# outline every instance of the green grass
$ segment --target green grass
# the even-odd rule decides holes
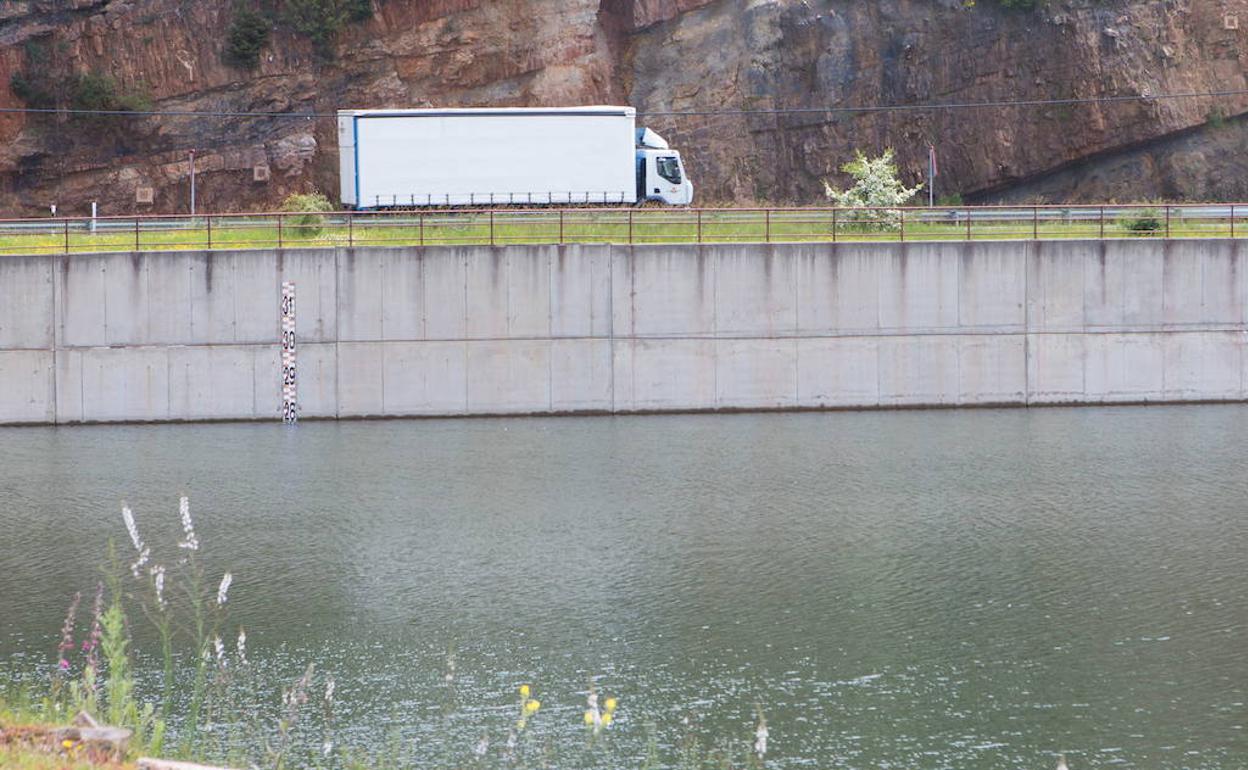
[[[1003,240],[1115,239],[1163,237],[1167,231],[1133,232],[1124,222],[1064,220],[1060,210],[1046,210],[1039,220],[974,220],[969,229],[965,221],[917,221],[917,212],[909,211],[904,226],[878,227],[846,221],[845,211],[836,216],[829,210],[749,211],[691,211],[640,209],[635,211],[499,212],[493,215],[471,212],[356,214],[349,220],[339,215],[329,216],[316,234],[303,231],[284,218],[281,227],[275,218],[238,217],[169,221],[140,219],[137,231],[132,220],[113,220],[121,228],[90,233],[83,222],[71,222],[69,230],[29,232],[0,231],[0,254],[76,253],[124,251],[334,247],[338,246],[485,245],[581,243],[647,244],[664,243],[849,242]],[[1222,219],[1186,219],[1176,216],[1169,223],[1170,238],[1225,238],[1243,233],[1246,223]]]
[[[0,766],[9,770],[133,770],[136,766],[131,763],[113,763],[99,764],[80,758],[75,758],[63,753],[46,753],[28,749],[8,748],[0,748]]]

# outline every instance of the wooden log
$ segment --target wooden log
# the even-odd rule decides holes
[[[150,758],[140,758],[137,762],[137,766],[139,770],[231,770],[228,768],[203,765],[194,763]]]

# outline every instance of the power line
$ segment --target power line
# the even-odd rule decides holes
[[[655,117],[776,115],[781,114],[810,114],[930,111],[1043,106],[1064,106],[1084,104],[1183,99],[1188,98],[1210,98],[1248,95],[1248,88],[1235,90],[1200,92],[1185,92],[1165,94],[1152,94],[1053,99],[1014,100],[971,102],[903,104],[896,105],[766,109],[750,110],[714,110],[658,111],[638,112],[639,116]]]
[[[695,110],[639,111],[638,117],[664,117],[743,116],[894,112],[915,112],[1075,105],[1243,96],[1248,96],[1248,88],[1217,91],[1083,97],[1052,99],[1007,100],[972,102],[938,102],[865,106],[840,106],[797,108]],[[123,110],[36,108],[0,107],[0,114],[46,114],[114,117],[198,117],[235,118],[319,119],[337,118],[337,112],[289,112],[190,110]]]

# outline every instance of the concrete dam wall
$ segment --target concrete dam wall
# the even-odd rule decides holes
[[[1248,248],[1235,240],[1129,240],[1104,241],[467,247],[377,248],[47,255],[0,258],[0,424],[235,419],[278,420],[282,410],[279,303],[282,281],[295,282],[299,410],[303,418],[654,411],[1244,400],[1248,373]]]

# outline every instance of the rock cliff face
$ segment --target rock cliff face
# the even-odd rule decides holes
[[[1209,198],[1242,193],[1235,175],[1194,175],[1179,161],[1152,161],[1150,188],[1143,192],[1137,164],[1105,160],[1156,143],[1154,154],[1201,152],[1205,124],[1241,132],[1235,116],[1248,111],[1248,96],[1156,99],[1155,94],[1244,90],[1248,0],[1067,0],[1033,11],[1005,11],[989,0],[781,0],[374,0],[372,19],[346,26],[334,40],[332,59],[319,56],[307,39],[278,24],[251,72],[225,64],[223,53],[234,0],[26,0],[0,5],[0,107],[24,107],[32,98],[13,80],[39,70],[61,84],[86,75],[110,78],[118,94],[159,111],[330,113],[344,107],[631,103],[686,156],[702,202],[819,202],[823,183],[853,151],[895,147],[906,175],[918,179],[933,143],[942,166],[937,193],[958,192],[983,199],[1014,194],[1043,177],[1046,200],[1085,196],[1077,169],[1084,158],[1098,159],[1097,194],[1124,200],[1156,195]],[[62,212],[82,213],[95,198],[106,213],[185,211],[189,195],[189,152],[195,151],[200,208],[218,211],[269,208],[293,190],[338,191],[334,122],[326,118],[186,117],[86,117],[0,113],[0,211],[7,215],[36,214],[56,202]],[[1140,97],[1110,102],[1008,108],[769,114],[765,110],[1114,97]],[[1209,148],[1227,146],[1227,133],[1209,134]]]

